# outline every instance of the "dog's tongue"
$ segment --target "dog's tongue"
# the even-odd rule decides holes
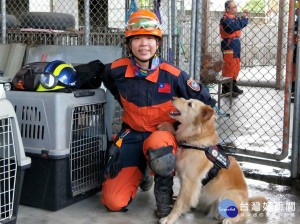
[[[177,110],[175,111],[170,111],[170,115],[173,116],[177,116],[181,115],[181,112]]]

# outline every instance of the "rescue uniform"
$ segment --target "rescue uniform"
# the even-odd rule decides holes
[[[123,58],[106,65],[104,73],[104,84],[111,92],[123,107],[124,111],[122,118],[122,129],[116,138],[124,133],[126,129],[131,131],[124,138],[120,149],[121,153],[122,169],[118,175],[113,179],[109,178],[103,183],[102,196],[102,201],[105,206],[113,211],[118,211],[127,206],[130,201],[135,197],[143,171],[146,167],[149,154],[149,149],[158,149],[162,147],[172,146],[172,155],[176,153],[177,149],[177,144],[174,135],[167,131],[157,131],[157,125],[166,122],[175,123],[174,119],[170,118],[169,112],[175,109],[171,102],[173,96],[182,97],[186,99],[192,98],[197,99],[213,107],[215,104],[215,100],[211,98],[209,93],[202,85],[198,85],[194,80],[190,79],[186,73],[165,61],[160,59],[160,65],[151,73],[145,77],[139,77],[135,76],[134,68],[130,58]]]
[[[241,31],[248,23],[248,18],[243,17],[239,18],[237,16],[228,14],[226,11],[224,15],[220,21],[220,32],[222,40],[221,43],[221,50],[223,54],[224,65],[223,67],[222,76],[227,77],[231,77],[234,81],[237,79],[240,69],[240,57],[241,45],[240,41]]]

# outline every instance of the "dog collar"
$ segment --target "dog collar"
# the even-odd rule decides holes
[[[185,143],[181,143],[178,145],[186,149],[194,149],[198,150],[205,151],[206,156],[214,165],[209,171],[206,178],[202,180],[203,187],[204,186],[211,180],[216,177],[218,173],[221,168],[225,168],[228,169],[230,165],[230,161],[228,157],[223,150],[223,147],[219,145],[215,145],[207,147],[199,147],[195,146]]]

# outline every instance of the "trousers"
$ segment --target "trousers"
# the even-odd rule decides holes
[[[157,149],[166,146],[173,146],[173,150],[172,152],[175,156],[177,149],[177,143],[174,135],[168,131],[142,132],[138,132],[131,130],[129,134],[124,137],[120,150],[121,150],[121,154],[122,168],[118,175],[112,179],[110,177],[103,183],[102,188],[102,194],[101,201],[109,210],[114,211],[119,211],[126,207],[134,198],[136,195],[139,184],[142,178],[142,174],[147,165],[148,157],[147,153],[150,147],[152,149]],[[121,130],[117,137],[117,138],[126,130]],[[154,174],[152,171],[152,175]]]

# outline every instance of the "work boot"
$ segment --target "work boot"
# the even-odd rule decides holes
[[[236,80],[233,80],[233,92],[237,93],[238,94],[243,94],[243,90],[239,89],[237,85]]]
[[[147,166],[145,169],[141,180],[139,186],[140,187],[142,191],[149,191],[151,188],[153,184],[153,177],[154,176],[150,175],[150,170]]]
[[[172,208],[173,204],[173,176],[168,176],[164,177],[156,175],[154,177],[155,186],[154,187],[154,193],[156,201],[157,210],[156,211],[156,215],[158,218],[162,218],[167,216],[170,212]]]
[[[230,93],[230,84],[228,83],[224,84],[222,84],[222,94],[225,94]],[[233,91],[232,92],[232,97],[237,97],[239,94]]]

